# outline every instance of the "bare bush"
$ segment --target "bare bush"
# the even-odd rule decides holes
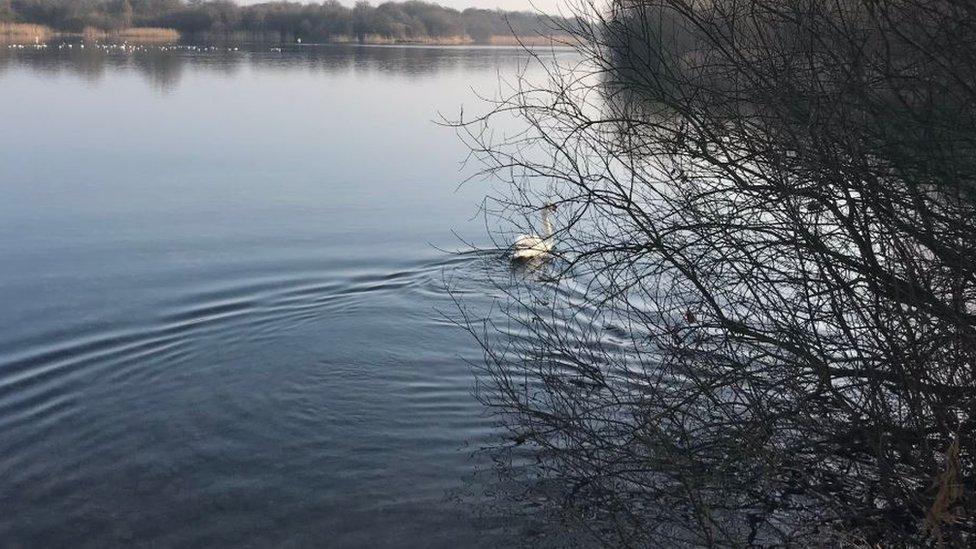
[[[583,62],[569,67],[539,58],[548,70],[545,82],[520,80],[482,116],[457,124],[486,173],[510,185],[489,211],[501,227],[527,224],[548,201],[559,205],[555,260],[506,291],[510,299],[502,317],[462,319],[486,349],[487,402],[512,431],[512,442],[537,447],[540,471],[567,487],[562,509],[611,545],[675,544],[721,546],[788,544],[971,544],[976,534],[974,465],[976,408],[976,7],[963,1],[722,0],[616,0],[607,8],[583,5],[572,29]],[[523,131],[503,136],[493,130],[495,120],[515,114]]]

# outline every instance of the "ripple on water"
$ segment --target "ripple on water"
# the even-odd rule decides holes
[[[10,342],[0,360],[0,422],[7,451],[0,458],[9,493],[0,497],[8,506],[45,505],[86,525],[105,513],[104,502],[116,500],[137,507],[153,492],[184,503],[182,511],[172,510],[170,520],[189,508],[204,512],[210,507],[185,501],[192,494],[212,500],[225,511],[239,498],[273,498],[281,511],[302,515],[315,507],[330,517],[338,501],[357,503],[343,513],[360,524],[369,513],[405,513],[410,506],[425,505],[445,513],[457,511],[444,498],[471,470],[472,451],[499,434],[474,394],[471,364],[481,359],[449,317],[459,293],[468,306],[488,304],[498,291],[488,277],[507,271],[508,265],[496,255],[477,253],[403,264],[399,269],[301,272],[200,282],[170,293],[152,318],[123,318]],[[253,528],[253,509],[235,510]],[[92,490],[90,499],[77,500],[76,493]],[[6,499],[29,489],[26,499]],[[0,535],[16,527],[0,523]],[[57,460],[43,458],[61,452]]]

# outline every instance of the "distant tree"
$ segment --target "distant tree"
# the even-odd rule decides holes
[[[462,16],[461,20],[467,34],[477,41],[485,41],[497,34],[491,20],[495,14],[487,10],[481,10],[474,8],[468,8],[462,12]]]
[[[13,8],[11,0],[0,0],[0,22],[16,22],[16,13]]]
[[[365,39],[366,35],[371,32],[372,24],[372,15],[373,9],[369,2],[365,0],[358,0],[353,10],[353,31],[357,39],[361,41]]]
[[[132,26],[134,19],[134,10],[129,0],[121,0],[118,10],[119,26],[124,28]]]
[[[0,0],[0,19],[48,25],[60,30],[77,31],[90,27],[111,30],[134,25],[170,27],[187,34],[214,32],[276,32],[281,36],[291,35],[324,40],[340,35],[353,36],[362,41],[370,33],[393,39],[411,40],[424,38],[460,36],[470,32],[485,40],[494,33],[508,34],[511,29],[503,22],[509,15],[520,24],[520,31],[530,32],[543,30],[545,18],[534,15],[480,11],[463,13],[434,4],[416,0],[403,3],[387,2],[375,7],[362,0],[350,9],[335,0],[329,0],[320,4],[278,1],[244,6],[224,0]]]
[[[402,4],[404,10],[421,23],[427,36],[435,37],[448,36],[459,36],[465,33],[460,17],[460,13],[456,10],[445,8],[435,4],[412,0]]]

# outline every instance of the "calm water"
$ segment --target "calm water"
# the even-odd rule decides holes
[[[485,230],[473,216],[487,189],[477,184],[458,187],[465,150],[451,131],[431,123],[438,115],[478,106],[471,89],[491,93],[499,75],[513,73],[526,56],[511,49],[324,47],[290,51],[190,52],[16,51],[0,46],[0,536],[5,545],[115,545],[136,542],[161,545],[496,545],[524,537],[524,527],[482,494],[491,489],[484,456],[472,451],[498,435],[474,396],[470,361],[481,359],[471,340],[437,313],[452,310],[448,284],[465,291],[469,303],[489,303],[491,295],[478,254],[450,255],[437,248],[461,249],[458,236],[478,242]]]

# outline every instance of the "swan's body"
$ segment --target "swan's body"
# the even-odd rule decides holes
[[[525,260],[549,255],[552,248],[552,244],[549,238],[544,239],[534,235],[520,235],[516,240],[513,246],[512,257],[515,260]]]
[[[545,233],[545,237],[541,237],[533,234],[520,235],[515,241],[512,247],[511,256],[513,260],[517,261],[548,257],[551,253],[553,248],[553,231],[549,216],[549,212],[554,209],[554,206],[548,206],[543,209],[543,226]]]

